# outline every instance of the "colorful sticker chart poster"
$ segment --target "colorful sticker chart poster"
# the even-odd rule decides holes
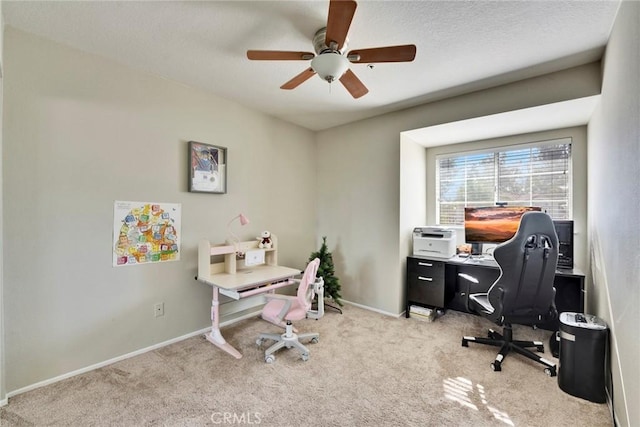
[[[181,204],[122,201],[114,201],[113,252],[113,266],[125,266],[174,261],[180,260]]]

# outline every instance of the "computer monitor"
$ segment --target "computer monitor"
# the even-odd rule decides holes
[[[465,219],[464,226],[466,243],[472,244],[472,254],[478,254],[482,253],[482,244],[487,243],[501,243],[506,241],[514,236],[518,228],[521,216],[526,212],[531,211],[541,211],[541,207],[521,206],[491,206],[489,207],[465,207]]]

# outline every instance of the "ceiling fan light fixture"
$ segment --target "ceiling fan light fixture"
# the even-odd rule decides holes
[[[326,52],[315,57],[311,62],[311,68],[324,80],[330,83],[338,79],[346,72],[349,67],[349,60],[338,52]]]

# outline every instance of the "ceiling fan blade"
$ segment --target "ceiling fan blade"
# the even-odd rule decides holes
[[[308,52],[286,51],[255,50],[247,50],[247,58],[251,60],[308,60],[313,58],[315,54]]]
[[[371,63],[394,62],[409,62],[414,60],[416,53],[416,46],[411,44],[412,45],[404,45],[363,49],[350,51],[347,56],[349,58],[353,56],[359,56],[359,59],[349,60],[353,63]]]
[[[337,43],[337,48],[338,50],[342,48],[346,39],[357,5],[356,1],[350,0],[330,0],[325,42],[327,46],[331,47],[331,42]]]
[[[302,72],[291,79],[280,87],[281,89],[290,90],[295,88],[316,74],[311,67]]]
[[[364,85],[351,70],[347,70],[339,80],[343,85],[355,99],[359,98],[363,96],[368,93],[368,89]]]

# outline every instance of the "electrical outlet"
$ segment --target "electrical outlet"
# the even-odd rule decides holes
[[[162,302],[154,305],[154,317],[159,317],[164,315],[164,303]]]

